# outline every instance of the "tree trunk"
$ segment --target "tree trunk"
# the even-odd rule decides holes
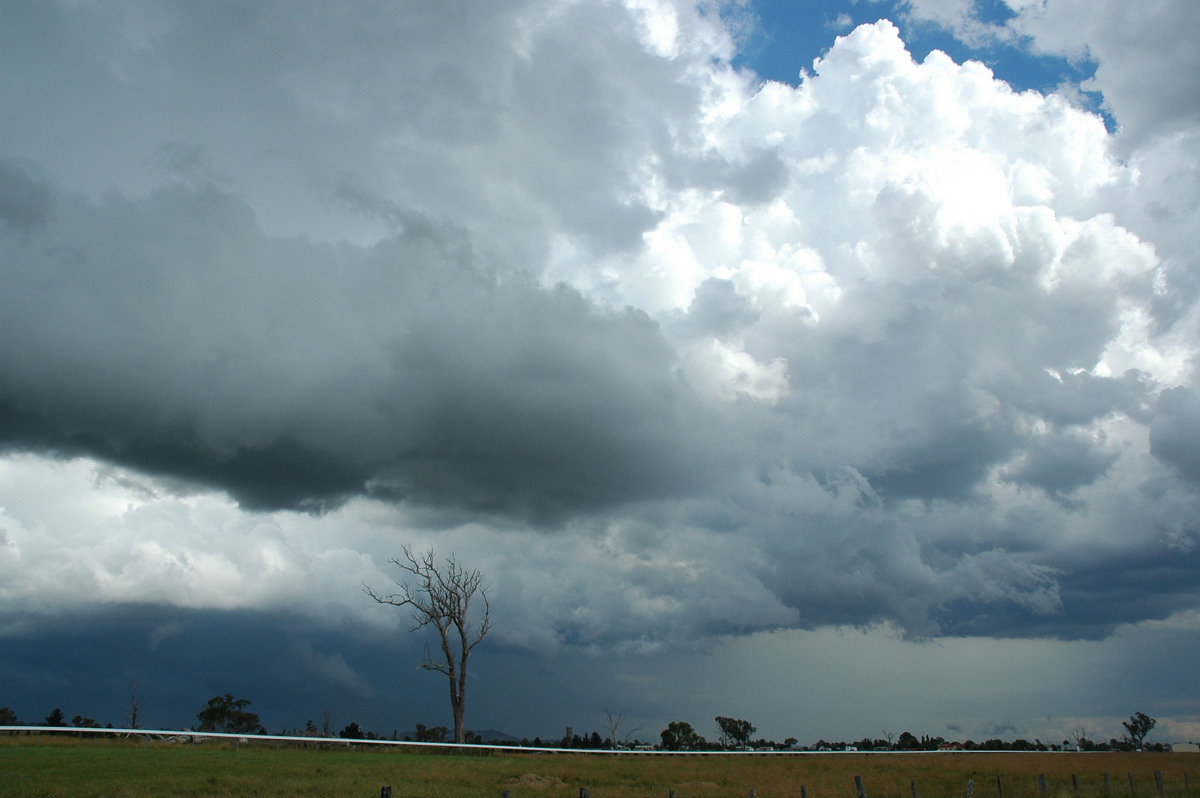
[[[465,740],[464,718],[465,712],[465,701],[460,698],[453,701],[454,730],[454,739],[457,744],[463,744]]]

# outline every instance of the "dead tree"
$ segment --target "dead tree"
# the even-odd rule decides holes
[[[472,651],[490,631],[490,608],[487,595],[488,588],[479,570],[464,570],[452,555],[439,564],[432,549],[420,555],[414,553],[411,547],[404,546],[404,560],[394,558],[389,560],[408,574],[404,581],[394,582],[400,590],[390,594],[381,594],[364,584],[364,592],[378,603],[410,608],[415,624],[410,631],[415,631],[431,625],[438,631],[442,653],[440,660],[433,658],[427,642],[422,668],[445,674],[448,679],[454,723],[455,743],[465,743],[464,719],[467,700],[468,660]],[[478,595],[483,605],[476,619],[472,619],[471,602]]]
[[[627,747],[634,735],[641,731],[643,725],[639,724],[622,736],[621,732],[625,719],[623,709],[615,715],[605,707],[606,722],[603,726],[609,734],[609,739],[613,748]]]

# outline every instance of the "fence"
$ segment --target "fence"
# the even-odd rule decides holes
[[[261,742],[301,745],[342,746],[395,746],[474,753],[479,752],[544,753],[583,755],[616,755],[636,757],[749,757],[841,756],[840,752],[782,751],[695,751],[679,752],[648,750],[574,749],[494,744],[466,744],[422,742],[404,740],[354,739],[292,735],[263,735],[192,731],[30,726],[0,726],[0,733],[63,734],[74,736],[103,736],[142,737],[151,740],[196,744],[208,740],[221,740],[239,743]],[[1078,775],[1071,775],[1069,789],[1065,783],[1056,784],[1052,792],[1046,774],[1037,775],[1037,793],[1040,798],[1091,798],[1095,796],[1102,798],[1162,798],[1191,795],[1190,775],[1186,772],[1177,775],[1170,785],[1161,770],[1153,770],[1153,787],[1143,775],[1143,784],[1138,784],[1131,770],[1115,783],[1112,774],[1102,774],[1102,784],[1093,783],[1083,784]],[[968,798],[1022,798],[1031,795],[1030,790],[1012,791],[1007,797],[1005,777],[999,774],[982,779],[978,785],[975,777],[967,778],[961,790],[954,790],[954,794]],[[866,782],[860,774],[853,778],[854,795],[858,798],[870,798]],[[805,798],[825,798],[814,794],[801,782],[790,794]],[[1001,757],[1007,754],[1028,754],[1028,752],[976,751],[970,753]],[[909,781],[910,798],[922,798],[917,780]],[[929,754],[937,752],[889,752],[887,756],[903,756],[907,754]],[[590,787],[580,789],[580,798],[591,798]],[[381,791],[382,798],[390,798],[390,786]],[[959,752],[943,752],[946,757],[958,757]],[[1054,757],[1062,754],[1046,752],[1038,756]],[[757,798],[756,789],[750,789],[748,798]],[[680,798],[673,789],[665,798]],[[512,798],[511,791],[504,789],[504,798]],[[1171,754],[1149,754],[1145,756],[1176,756]],[[946,792],[943,786],[938,792],[939,798]],[[848,784],[846,792],[838,791],[838,795],[849,795]],[[871,757],[872,753],[850,755]]]

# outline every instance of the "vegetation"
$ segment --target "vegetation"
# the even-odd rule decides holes
[[[721,716],[717,716],[715,720],[721,731],[721,738],[722,747],[729,748],[729,747],[742,748],[748,746],[752,734],[756,731],[756,727],[744,720]]]
[[[212,697],[197,715],[200,724],[197,730],[202,731],[241,734],[260,734],[265,732],[257,713],[249,712],[244,708],[252,702],[243,698],[235,699],[231,692],[221,696]]]
[[[1134,749],[1142,749],[1145,737],[1153,728],[1156,724],[1156,719],[1152,718],[1141,712],[1137,712],[1129,721],[1123,722],[1123,726],[1127,731],[1127,740]]]
[[[440,659],[433,658],[427,646],[422,668],[447,675],[454,723],[455,742],[462,743],[466,741],[465,713],[467,701],[468,663],[471,652],[486,636],[490,629],[490,607],[487,596],[487,587],[479,570],[464,570],[452,555],[440,565],[432,549],[421,555],[415,555],[410,546],[404,546],[404,561],[394,558],[389,560],[415,580],[415,587],[404,581],[395,583],[399,590],[391,594],[381,594],[364,584],[364,592],[378,603],[410,608],[415,624],[411,632],[431,625],[438,631],[442,655]],[[471,604],[477,594],[483,604],[477,618],[472,616]]]
[[[811,798],[854,798],[854,777],[860,774],[871,798],[909,798],[913,781],[922,796],[963,796],[970,778],[977,798],[996,798],[998,776],[1006,798],[1039,798],[1039,773],[1046,776],[1049,797],[1073,796],[1072,775],[1078,778],[1080,798],[1106,798],[1104,774],[1111,774],[1114,794],[1128,795],[1130,773],[1138,795],[1156,795],[1154,771],[1163,773],[1166,798],[1185,797],[1185,773],[1193,784],[1200,775],[1200,754],[1157,755],[1129,753],[1083,754],[845,754],[834,756],[769,756],[507,755],[479,756],[441,755],[407,749],[308,744],[226,743],[167,744],[120,739],[76,737],[72,735],[0,735],[0,795],[13,798],[52,795],[146,797],[160,795],[258,797],[308,795],[353,798],[378,795],[382,785],[392,785],[395,798],[501,797],[506,789],[515,798],[574,798],[584,786],[597,798],[666,797],[671,789],[681,798],[744,798],[752,788],[763,798],[799,795],[802,784]]]

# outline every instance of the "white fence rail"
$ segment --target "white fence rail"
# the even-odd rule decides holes
[[[698,756],[804,756],[857,755],[878,753],[870,751],[733,750],[673,751],[653,749],[616,749],[568,748],[491,743],[463,744],[448,742],[422,742],[407,740],[369,739],[353,739],[338,737],[315,737],[296,735],[244,734],[179,730],[161,730],[17,725],[0,727],[0,733],[67,734],[77,736],[95,735],[140,736],[156,741],[194,744],[208,739],[230,741],[237,743],[272,742],[299,744],[319,744],[349,747],[365,745],[452,749],[461,749],[465,751],[503,751],[521,753],[623,755]],[[920,754],[935,753],[954,754],[960,751],[889,751],[888,754]],[[1030,753],[1019,751],[992,751],[976,750],[967,753],[1004,754],[1009,753]]]

